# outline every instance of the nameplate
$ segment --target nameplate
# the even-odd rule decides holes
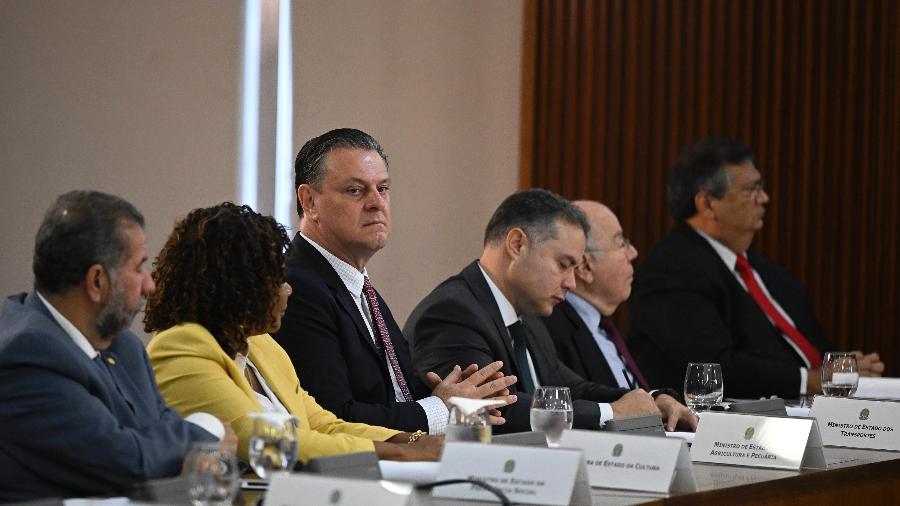
[[[394,482],[327,477],[294,473],[296,474],[279,474],[272,476],[263,504],[265,506],[286,506],[298,504],[356,505],[361,504],[381,506],[404,506],[408,504],[412,490],[412,485]]]
[[[578,430],[564,431],[560,444],[563,447],[582,450],[589,483],[593,487],[633,490],[663,493],[674,492],[690,492],[697,491],[686,443],[680,439],[661,438],[657,436],[635,435]]]
[[[699,425],[691,449],[691,459],[696,462],[702,462],[794,470],[805,468],[825,469],[826,465],[822,445],[822,440],[815,419],[811,418],[781,417],[728,413],[704,412],[701,416]]]
[[[591,504],[591,497],[581,452],[569,449],[550,449],[518,446],[488,445],[477,443],[454,442],[445,444],[437,480],[472,479],[484,482],[502,491],[513,503],[557,505],[578,504]],[[476,500],[497,501],[496,496],[480,487],[467,483],[437,487],[433,491],[434,497]]]
[[[817,419],[825,445],[856,448],[900,451],[900,403],[896,402],[834,397],[816,396],[810,414]]]

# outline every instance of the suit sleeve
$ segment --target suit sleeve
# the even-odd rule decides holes
[[[287,353],[309,392],[324,408],[345,420],[386,427],[404,431],[428,430],[428,421],[424,410],[417,402],[370,403],[355,399],[350,377],[353,364],[347,362],[341,342],[347,336],[342,336],[338,323],[341,309],[326,287],[319,284],[305,281],[302,276],[288,276],[293,290],[280,330],[273,336]]]
[[[193,441],[215,439],[212,435],[187,422],[160,403],[160,416],[153,420],[144,420],[141,427],[130,427],[122,424],[99,398],[86,387],[87,372],[64,374],[47,367],[21,366],[0,369],[0,399],[3,405],[0,427],[5,440],[18,447],[14,452],[23,455],[22,465],[39,474],[48,473],[60,487],[70,490],[96,491],[123,490],[137,482],[177,475],[180,471],[184,454]]]
[[[242,459],[247,460],[247,445],[251,432],[253,419],[250,414],[262,411],[259,403],[242,389],[226,371],[222,358],[226,356],[214,348],[212,337],[193,330],[177,328],[156,336],[150,346],[150,356],[163,392],[167,400],[184,415],[199,411],[210,413],[229,422],[239,439],[238,453]],[[272,381],[288,382],[296,386],[296,393],[304,410],[300,413],[293,413],[298,419],[298,443],[300,460],[304,462],[316,457],[343,453],[375,450],[371,439],[389,438],[396,432],[360,424],[347,424],[321,408],[299,386],[299,382],[294,374],[293,378],[272,378]],[[286,399],[282,404],[291,404]]]

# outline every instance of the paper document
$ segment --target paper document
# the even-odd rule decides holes
[[[379,465],[383,480],[397,481],[413,483],[425,483],[435,481],[440,466],[440,462],[428,462],[424,461],[404,462],[380,460]]]

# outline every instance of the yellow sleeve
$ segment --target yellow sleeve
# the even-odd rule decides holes
[[[156,335],[149,344],[148,352],[161,391],[168,404],[174,408],[183,416],[196,412],[206,412],[230,423],[239,440],[238,453],[240,458],[247,460],[247,442],[253,424],[249,414],[261,411],[261,407],[231,358],[226,355],[210,333],[204,327],[194,324],[184,324],[166,330]],[[299,459],[304,462],[319,456],[375,450],[371,438],[359,437],[355,434],[314,430],[306,417],[306,413],[297,413],[292,411],[299,421],[298,428]],[[301,389],[302,395],[309,395]]]

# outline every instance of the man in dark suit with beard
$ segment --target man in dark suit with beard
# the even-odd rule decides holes
[[[630,308],[631,351],[652,384],[680,384],[688,362],[716,362],[722,365],[726,397],[749,398],[773,395],[789,398],[821,392],[820,368],[823,353],[832,349],[813,313],[810,301],[800,284],[781,266],[747,249],[761,226],[769,198],[749,148],[736,141],[708,137],[686,148],[675,164],[668,183],[669,207],[678,225],[651,250],[637,270]],[[884,367],[877,354],[857,354],[861,375],[880,375]]]

